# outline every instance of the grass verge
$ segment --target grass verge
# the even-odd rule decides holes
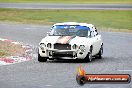
[[[0,0],[0,2],[11,2],[24,3],[37,3],[35,2],[40,3],[66,3],[79,4],[132,4],[132,0]]]
[[[132,11],[130,10],[28,10],[10,9],[5,9],[0,8],[0,21],[11,22],[29,23],[42,24],[53,24],[59,22],[66,22],[70,21],[81,22],[91,23],[95,25],[100,28],[108,29],[115,29],[128,30],[132,30]]]
[[[20,55],[24,53],[24,49],[19,45],[12,44],[8,42],[6,42],[0,41],[0,57],[11,56],[16,55]]]

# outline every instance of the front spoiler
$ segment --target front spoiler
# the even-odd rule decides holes
[[[78,50],[63,50],[51,49],[47,49],[44,51],[46,53],[43,53],[43,51],[39,48],[39,53],[41,57],[47,57],[51,59],[54,58],[58,58],[58,59],[62,58],[63,59],[62,57],[66,57],[68,59],[84,59],[86,57],[87,53],[79,54],[81,52]],[[60,56],[60,54],[61,54],[61,55]],[[64,54],[64,55],[63,56],[63,54]],[[70,55],[69,56],[69,54],[70,54]]]

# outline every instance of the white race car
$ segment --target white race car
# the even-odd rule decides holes
[[[50,31],[45,38],[43,38],[39,44],[38,55],[38,61],[42,62],[46,62],[48,58],[49,60],[60,59],[81,59],[87,62],[89,62],[91,61],[93,56],[95,56],[99,58],[102,58],[103,50],[103,43],[101,37],[101,35],[99,35],[95,26],[91,24],[83,23],[70,22],[67,22],[63,23],[58,23],[54,24]]]

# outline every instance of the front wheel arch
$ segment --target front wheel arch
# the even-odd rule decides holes
[[[92,53],[93,47],[93,45],[91,45],[89,51],[90,52]]]
[[[92,60],[92,54],[93,46],[91,45],[89,50],[85,58],[84,59],[85,62],[91,62]]]

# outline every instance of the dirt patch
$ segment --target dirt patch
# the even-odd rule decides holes
[[[12,56],[16,56],[24,54],[25,52],[24,48],[19,44],[15,44],[8,42],[4,41],[0,41],[0,57]]]

